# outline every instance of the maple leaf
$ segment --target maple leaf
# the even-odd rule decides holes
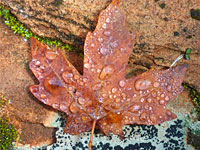
[[[187,64],[164,70],[155,70],[153,69],[132,78],[126,79],[125,74],[126,67],[134,44],[135,34],[129,32],[125,22],[125,18],[118,8],[118,1],[114,0],[107,8],[100,13],[98,24],[94,32],[89,32],[86,38],[84,48],[84,68],[82,76],[71,63],[67,60],[59,49],[55,51],[51,50],[45,45],[41,43],[34,38],[31,38],[31,44],[32,60],[30,63],[30,68],[40,83],[37,85],[30,86],[30,90],[36,98],[45,104],[51,106],[55,109],[65,112],[68,116],[68,121],[64,132],[71,134],[79,134],[87,131],[91,131],[91,136],[89,144],[89,149],[91,149],[93,135],[95,126],[107,135],[111,132],[123,137],[123,126],[127,124],[138,124],[155,125],[176,118],[176,115],[166,108],[166,104],[174,97],[178,95],[184,89],[181,85],[185,73],[187,69]]]

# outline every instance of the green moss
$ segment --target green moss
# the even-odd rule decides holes
[[[1,108],[5,105],[8,100],[6,99],[5,98],[1,93],[0,96],[0,110],[1,112]]]
[[[183,83],[183,85],[185,89],[189,90],[190,94],[190,96],[192,99],[192,100],[196,107],[196,109],[200,114],[200,93],[194,88],[185,83]]]
[[[16,141],[17,137],[18,139],[18,134],[14,127],[12,126],[14,125],[9,124],[9,123],[8,119],[4,119],[0,118],[0,149],[3,150],[10,150],[14,147],[13,146],[12,142]]]
[[[185,58],[186,60],[190,60],[190,54],[192,49],[191,48],[187,48],[185,52]]]
[[[70,44],[63,43],[61,40],[46,38],[42,37],[38,37],[38,36],[33,34],[29,29],[19,22],[15,16],[8,10],[7,10],[1,6],[0,7],[0,17],[3,17],[5,21],[4,21],[6,25],[8,25],[14,32],[14,34],[19,34],[25,38],[28,39],[33,36],[34,37],[41,42],[43,42],[50,46],[59,47],[61,47],[61,49],[66,49],[68,51],[74,51],[78,53],[83,53],[83,52],[74,46]]]
[[[0,109],[4,104],[5,102],[2,96],[0,96]]]

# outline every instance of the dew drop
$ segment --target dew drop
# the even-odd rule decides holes
[[[164,97],[166,96],[163,94],[161,94],[162,99]]]
[[[112,99],[113,97],[113,95],[109,95],[109,98]]]
[[[48,101],[48,99],[41,99],[41,100],[45,105]]]
[[[97,73],[100,73],[102,71],[99,69],[97,69]]]
[[[150,117],[149,117],[152,122],[155,123],[157,122],[157,119],[155,115],[153,114],[151,114]]]
[[[139,79],[135,82],[135,86],[136,90],[145,90],[149,88],[151,84],[151,81],[144,79]]]
[[[92,86],[92,90],[99,90],[101,88],[101,84],[99,83],[96,84]]]
[[[110,18],[106,18],[106,22],[109,23],[110,22]]]
[[[83,115],[82,114],[81,119],[85,122],[87,122],[91,120],[89,116]]]
[[[87,78],[83,78],[83,82],[87,82],[89,80]]]
[[[119,44],[115,41],[113,42],[111,42],[110,45],[112,48],[116,48],[118,45]]]
[[[89,63],[86,63],[85,62],[84,67],[88,69],[92,67],[91,66]]]
[[[38,87],[32,86],[30,89],[32,93],[37,93],[39,91]]]
[[[167,86],[167,91],[169,91],[170,92],[172,88],[172,86],[170,85]]]
[[[71,102],[73,103],[70,105],[70,110],[72,113],[76,113],[80,110],[79,109],[76,103],[75,102]]]
[[[160,82],[154,82],[153,86],[156,88],[158,88],[160,84],[158,83]]]
[[[150,103],[152,103],[153,99],[152,101],[152,98],[148,97],[150,98],[147,98],[147,102]]]
[[[150,106],[149,109],[151,111],[154,109]]]
[[[113,94],[117,92],[117,88],[112,88],[112,92]]]
[[[91,47],[95,47],[95,44],[93,43],[91,43]]]
[[[121,52],[125,53],[126,52],[126,48],[121,48],[121,50],[120,48]]]
[[[44,98],[45,100],[46,96],[45,94],[41,94],[40,96],[43,100]]]
[[[59,108],[59,104],[55,103],[53,105],[52,103],[52,107],[55,109],[58,109]]]
[[[89,60],[88,56],[84,56],[84,63],[88,62]]]
[[[110,35],[110,31],[105,31],[104,34],[105,36],[109,36]]]
[[[165,102],[162,98],[159,102],[162,106]]]
[[[172,116],[172,112],[168,110],[166,112],[167,116]]]
[[[93,109],[92,108],[88,108],[87,111],[89,113],[93,113]]]
[[[86,104],[87,101],[85,101],[87,100],[81,97],[79,97],[78,100],[79,104],[83,105]]]
[[[132,108],[132,112],[136,112],[140,110],[141,108],[141,106],[139,105],[134,105]]]
[[[103,96],[104,98],[108,95],[104,93],[104,94],[101,95]]]
[[[47,50],[45,54],[46,57],[50,60],[54,60],[57,56],[57,55],[56,51],[48,50]]]
[[[121,95],[123,99],[126,99],[126,95],[127,94],[123,93]]]
[[[129,124],[129,120],[125,118],[124,121],[125,124]],[[127,117],[126,115],[125,117]]]
[[[169,101],[169,96],[166,96],[165,99],[167,101]]]
[[[62,111],[66,111],[67,109],[66,105],[62,104],[60,104],[60,110]]]
[[[159,91],[157,91],[157,96],[160,96],[161,92]]]
[[[144,107],[145,109],[149,109],[149,105],[147,103]]]
[[[81,80],[79,84],[79,85],[83,86],[84,84]]]
[[[37,66],[41,65],[40,64],[40,61],[36,61],[35,64]]]
[[[125,82],[126,81],[122,80],[120,81],[119,82],[119,86],[123,88],[125,86]]]
[[[111,65],[108,65],[104,66],[100,74],[99,78],[102,80],[104,80],[110,77],[114,72],[114,67]]]
[[[62,73],[62,76],[65,82],[70,83],[72,80],[73,74],[66,71]]]
[[[153,97],[157,97],[157,92],[156,91],[152,91],[152,95]]]
[[[100,49],[100,53],[104,55],[108,55],[110,52],[107,48],[103,47],[101,48]]]
[[[107,25],[105,22],[102,26],[103,30],[104,29],[108,26]]]
[[[62,89],[63,85],[56,77],[51,77],[53,78],[46,78],[44,82],[44,86],[46,90],[52,94],[56,94],[60,89],[61,87]]]
[[[79,76],[78,75],[74,75],[74,79],[77,80],[79,79]]]
[[[144,102],[144,98],[141,98],[140,101],[143,102]]]
[[[95,72],[95,69],[93,68],[92,67],[91,72]]]
[[[101,97],[97,100],[101,103],[105,102],[104,101],[104,98]]]
[[[120,98],[116,98],[115,101],[115,103],[119,103],[121,101]]]
[[[99,36],[98,40],[99,42],[103,42],[103,38],[100,38]]]
[[[40,66],[40,69],[43,70],[45,69],[45,66]]]
[[[69,89],[69,91],[72,91],[70,92],[74,91],[75,88],[72,86],[70,86]]]
[[[146,121],[147,119],[147,114],[146,113],[142,113],[140,116],[140,120],[142,121]]]

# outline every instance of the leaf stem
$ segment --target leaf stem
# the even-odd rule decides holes
[[[88,150],[92,150],[92,144],[94,132],[96,124],[96,120],[94,120],[93,123],[91,133],[90,140],[88,146]]]

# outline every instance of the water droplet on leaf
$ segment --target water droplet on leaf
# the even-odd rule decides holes
[[[135,82],[135,86],[136,90],[145,90],[149,88],[151,84],[151,81],[150,81],[146,79],[139,79]]]
[[[105,65],[107,66],[103,67],[102,72],[101,70],[100,77],[98,77],[102,80],[104,80],[110,77],[114,72],[114,67],[111,65]]]
[[[56,51],[48,50],[47,50],[45,54],[46,57],[50,60],[54,60],[57,56],[57,55]]]

